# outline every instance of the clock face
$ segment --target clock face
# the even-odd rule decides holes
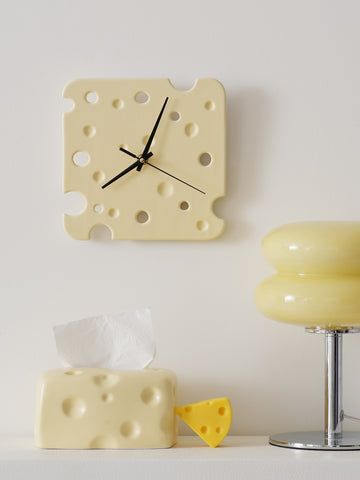
[[[112,239],[167,240],[208,240],[218,237],[223,231],[224,221],[215,215],[212,208],[215,200],[225,195],[225,96],[223,86],[215,79],[199,79],[191,90],[179,91],[166,79],[85,79],[72,82],[65,88],[64,97],[73,99],[75,105],[73,110],[64,114],[64,192],[79,192],[86,198],[87,204],[85,211],[76,216],[64,215],[65,230],[75,239],[89,239],[91,230],[94,226],[102,224],[110,228]]]

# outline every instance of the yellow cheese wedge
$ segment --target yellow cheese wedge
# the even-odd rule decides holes
[[[232,414],[231,406],[228,398],[223,397],[221,398],[216,398],[192,404],[188,404],[180,407],[176,407],[176,414],[201,438],[211,447],[217,447],[227,435],[231,424]]]

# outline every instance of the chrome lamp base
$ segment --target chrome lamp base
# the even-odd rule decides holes
[[[360,450],[360,432],[343,432],[342,426],[344,418],[360,421],[360,419],[344,414],[342,406],[342,338],[343,334],[352,333],[359,333],[360,329],[356,328],[345,328],[333,330],[329,330],[317,327],[305,329],[311,333],[319,333],[324,334],[325,340],[325,379],[324,432],[319,432],[315,431],[286,433],[271,435],[269,443],[274,446],[297,449],[322,450],[330,450],[334,451],[345,450]]]
[[[308,432],[302,432],[284,433],[271,436],[269,442],[271,445],[281,447],[297,449],[320,450],[360,450],[360,432],[345,432],[338,438],[329,439],[324,432],[310,431]]]

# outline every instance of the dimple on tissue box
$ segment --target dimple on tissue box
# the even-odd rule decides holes
[[[155,356],[155,344],[153,336],[150,311],[145,309],[119,315],[95,317],[55,327],[54,331],[59,355],[69,368],[49,371],[42,375],[38,387],[37,414],[35,430],[35,444],[41,448],[74,449],[105,448],[167,448],[173,446],[176,441],[176,422],[175,413],[176,391],[176,375],[168,370],[146,368]]]

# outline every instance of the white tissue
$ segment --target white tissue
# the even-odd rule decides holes
[[[117,370],[125,370],[142,369],[149,365],[155,357],[155,344],[150,310],[146,308],[114,315],[96,316],[53,327],[58,354],[66,366],[75,367],[92,367],[107,368]]]

